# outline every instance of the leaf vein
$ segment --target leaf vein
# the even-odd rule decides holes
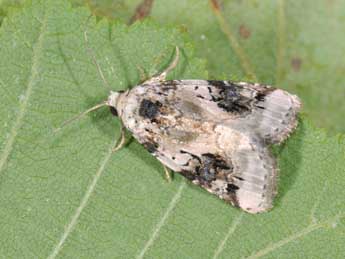
[[[219,257],[219,256],[222,252],[223,251],[226,244],[228,240],[235,231],[240,223],[243,217],[243,214],[245,213],[242,213],[236,217],[232,222],[225,237],[221,241],[219,244],[219,245],[214,253],[213,259],[215,259]]]
[[[175,207],[179,200],[180,200],[183,189],[186,187],[186,183],[182,182],[179,188],[176,193],[173,197],[169,204],[169,205],[165,212],[155,227],[149,239],[145,244],[145,245],[137,257],[137,259],[142,259],[147,251],[152,245],[157,238],[159,234],[160,230],[165,224],[167,219]]]
[[[117,138],[112,144],[101,163],[99,169],[97,170],[95,175],[92,181],[82,199],[78,207],[72,217],[61,237],[58,243],[54,248],[52,252],[47,258],[50,259],[56,258],[56,257],[62,249],[65,242],[70,234],[71,233],[78,222],[78,220],[83,210],[86,206],[90,198],[94,191],[98,181],[102,174],[110,158],[113,153],[113,149],[117,142]]]
[[[327,181],[326,181],[323,186],[322,190],[315,201],[312,207],[311,206],[310,216],[310,220],[311,224],[316,223],[317,223],[317,220],[315,216],[316,211],[324,194],[324,193],[327,188]]]
[[[14,122],[14,124],[11,130],[3,151],[0,157],[0,174],[4,169],[10,155],[13,149],[14,143],[20,129],[23,123],[24,118],[27,110],[30,98],[32,94],[34,85],[36,80],[35,80],[38,75],[39,56],[42,49],[43,41],[43,36],[46,32],[47,20],[47,12],[46,12],[42,23],[40,28],[38,37],[37,42],[33,48],[32,66],[27,88],[22,101],[19,105],[19,112]]]
[[[266,255],[276,250],[293,241],[302,237],[306,236],[316,230],[326,226],[332,224],[341,218],[345,216],[344,214],[339,213],[339,214],[332,218],[316,224],[311,224],[306,227],[300,231],[296,232],[296,233],[291,235],[272,244],[271,244],[252,255],[246,258],[249,259],[256,259]]]

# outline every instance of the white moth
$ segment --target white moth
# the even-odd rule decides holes
[[[161,74],[125,92],[111,92],[107,101],[86,111],[82,115],[103,106],[110,106],[112,111],[118,116],[127,130],[150,152],[165,166],[181,174],[191,181],[229,203],[251,213],[256,213],[266,211],[271,208],[277,187],[277,168],[275,159],[268,148],[270,144],[282,143],[297,126],[297,114],[301,105],[298,97],[283,90],[260,84],[255,84],[243,82],[192,80],[165,80],[167,73],[175,67],[178,61],[178,48],[176,48],[176,57],[170,66]],[[122,133],[122,139],[116,150],[123,146],[125,139]]]

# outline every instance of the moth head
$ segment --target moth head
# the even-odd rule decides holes
[[[111,113],[115,116],[119,116],[117,107],[118,106],[119,100],[120,95],[124,92],[122,91],[117,91],[119,92],[111,91],[110,90],[110,94],[106,103],[107,103],[107,106],[109,106]]]

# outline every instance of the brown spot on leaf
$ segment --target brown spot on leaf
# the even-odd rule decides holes
[[[220,11],[221,7],[219,1],[217,0],[212,0],[208,1],[210,2],[212,8],[217,11]]]
[[[108,19],[112,19],[117,18],[117,14],[118,14],[117,10],[122,10],[126,7],[125,6],[124,0],[114,1],[109,1],[89,0],[86,0],[77,2],[85,2],[95,16],[102,17],[107,17]]]
[[[251,32],[249,28],[242,24],[243,25],[240,25],[239,29],[239,33],[241,37],[241,38],[246,39],[247,39],[251,36]]]
[[[326,3],[330,6],[334,6],[335,2],[334,0],[327,0]]]
[[[142,2],[138,4],[138,5],[133,16],[131,18],[129,22],[129,24],[131,24],[138,20],[141,20],[150,15],[150,14],[154,0],[142,0]]]
[[[302,59],[298,57],[295,57],[291,59],[291,65],[292,69],[296,72],[300,71],[302,63]]]

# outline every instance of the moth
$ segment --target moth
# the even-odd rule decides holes
[[[256,83],[207,80],[166,80],[167,73],[174,69],[178,62],[180,49],[176,48],[175,58],[168,68],[160,74],[124,92],[111,92],[106,101],[86,111],[82,115],[104,106],[109,106],[113,114],[119,117],[123,125],[134,137],[140,143],[166,167],[184,176],[193,183],[216,195],[221,199],[249,213],[257,213],[266,211],[272,208],[273,199],[277,192],[277,176],[278,170],[275,159],[269,149],[269,145],[282,143],[293,131],[297,125],[297,114],[301,107],[301,103],[298,97],[283,90]],[[121,148],[125,142],[125,135],[123,130],[121,140],[115,150]]]

